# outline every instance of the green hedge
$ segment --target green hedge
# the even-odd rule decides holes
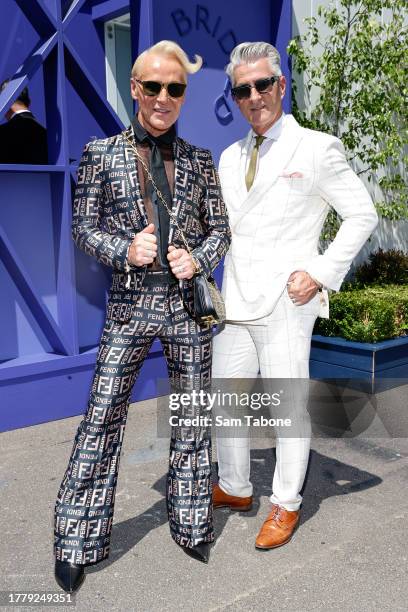
[[[399,285],[389,285],[384,287],[374,286],[357,289],[350,289],[350,285],[345,291],[334,294],[330,297],[330,319],[318,319],[315,326],[314,333],[326,336],[339,337],[358,342],[376,342],[401,336],[408,335],[408,287]]]
[[[361,288],[368,286],[401,285],[408,285],[408,255],[401,250],[393,249],[386,251],[380,250],[370,254],[368,261],[359,266],[355,271],[353,281],[353,286]]]

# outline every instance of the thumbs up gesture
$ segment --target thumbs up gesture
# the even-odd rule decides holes
[[[128,255],[128,262],[133,265],[139,267],[153,263],[154,260],[157,254],[157,239],[154,233],[155,231],[155,225],[151,223],[145,228],[136,234],[130,247]]]

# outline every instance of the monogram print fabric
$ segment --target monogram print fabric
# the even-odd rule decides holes
[[[78,182],[74,197],[72,231],[74,240],[79,247],[102,263],[114,268],[108,303],[108,316],[118,321],[128,321],[132,315],[146,268],[132,268],[128,274],[126,258],[129,247],[136,233],[141,231],[148,223],[141,193],[135,156],[124,135],[120,134],[110,138],[89,143],[84,149],[78,173]],[[193,146],[177,137],[174,143],[175,178],[172,211],[195,257],[199,261],[204,272],[209,276],[229,248],[231,237],[226,208],[222,198],[219,180],[210,151]],[[174,220],[170,219],[169,243],[180,248],[185,248]],[[182,294],[187,308],[191,313],[192,307],[191,281],[185,280],[182,284]],[[124,133],[133,140],[132,127]]]
[[[104,328],[102,332],[87,410],[77,430],[71,455],[56,500],[54,530],[55,537],[54,552],[58,560],[87,565],[97,563],[109,555],[117,478],[130,395],[141,367],[155,338],[161,339],[172,388],[179,390],[205,389],[210,383],[212,338],[211,328],[198,326],[190,315],[192,307],[191,281],[182,281],[181,285],[151,284],[152,273],[145,267],[137,268],[127,264],[127,253],[134,236],[148,224],[140,188],[137,166],[133,151],[123,134],[86,144],[81,160],[73,204],[72,234],[77,246],[100,262],[113,268]],[[226,252],[230,242],[230,231],[217,173],[210,152],[193,146],[178,137],[174,144],[175,181],[172,209],[194,255],[208,276]],[[171,433],[166,497],[171,536],[181,545],[190,547],[200,543],[213,541],[210,469],[211,465],[211,434],[204,428],[173,428]],[[169,244],[184,248],[176,223],[170,219]],[[132,127],[125,134],[133,139]]]
[[[87,412],[78,428],[68,466],[60,487],[55,508],[55,555],[58,560],[87,565],[97,563],[108,557],[109,553],[117,479],[130,395],[141,366],[155,338],[161,338],[172,388],[181,390],[206,389],[210,381],[212,333],[210,329],[198,326],[188,315],[184,307],[177,286],[142,287],[131,320],[126,324],[107,318],[102,334]],[[166,494],[170,531],[173,538],[183,546],[193,546],[201,542],[211,542],[214,538],[212,520],[210,471],[211,467],[211,437],[205,429],[183,429],[174,427],[171,434],[169,465]]]

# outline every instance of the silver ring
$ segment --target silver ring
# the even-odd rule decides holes
[[[179,265],[179,270],[182,274],[185,270],[185,269],[183,265],[182,265],[180,267]]]

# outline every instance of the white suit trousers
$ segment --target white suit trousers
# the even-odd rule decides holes
[[[311,336],[320,305],[320,294],[316,295],[308,304],[297,306],[292,303],[285,288],[272,313],[266,317],[252,322],[239,322],[227,323],[224,329],[214,338],[213,359],[213,378],[256,378],[260,370],[262,378],[301,379],[309,379],[309,363]],[[309,458],[311,430],[307,401],[294,402],[294,416],[298,422],[302,421],[302,437],[288,437],[287,433],[282,436],[276,430],[276,465],[273,477],[271,501],[280,505],[291,511],[299,509],[302,499],[300,492],[303,485]],[[219,484],[222,490],[231,495],[243,497],[252,495],[253,489],[250,479],[250,437],[227,437],[217,436],[217,451],[219,470]]]

